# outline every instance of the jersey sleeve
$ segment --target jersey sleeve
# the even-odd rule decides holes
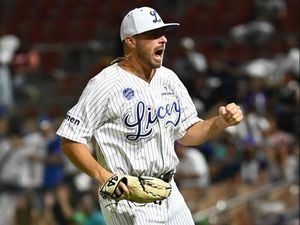
[[[184,85],[177,76],[178,75],[174,74],[173,78],[176,86],[175,87],[176,99],[177,97],[180,107],[181,117],[181,121],[178,126],[175,130],[175,137],[174,135],[175,140],[179,139],[184,136],[188,128],[197,122],[201,121],[203,120],[198,117],[196,108],[185,86]]]
[[[63,137],[80,143],[87,144],[91,139],[96,129],[104,123],[106,119],[106,115],[107,103],[109,98],[109,94],[111,89],[111,85],[107,82],[103,82],[103,79],[96,76],[89,81],[78,101],[76,105],[74,106],[68,111],[66,116],[59,128],[57,134]]]

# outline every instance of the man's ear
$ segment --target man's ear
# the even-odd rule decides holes
[[[134,37],[126,37],[124,40],[124,41],[129,48],[134,48],[136,44],[136,41]]]

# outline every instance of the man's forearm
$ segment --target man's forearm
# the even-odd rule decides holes
[[[83,172],[87,174],[98,181],[102,184],[109,178],[112,174],[109,172],[99,164],[91,154],[87,146],[83,144],[72,141],[67,139],[63,139],[62,142],[62,147],[65,154],[73,163],[76,167],[77,167]]]
[[[216,136],[222,132],[225,128],[226,127],[218,115],[209,119],[198,122],[189,128],[186,133],[184,137],[179,140],[178,140],[180,144],[187,146],[196,146],[201,144]]]
[[[239,106],[238,107],[235,103],[231,103],[224,106],[219,107],[219,115],[203,121],[198,122],[189,128],[183,138],[177,141],[181,144],[187,146],[196,146],[201,144],[216,136],[222,132],[226,127],[231,126],[238,125],[243,119],[243,114]]]

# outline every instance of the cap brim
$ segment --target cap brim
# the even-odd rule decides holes
[[[153,29],[152,30],[163,29],[166,31],[172,30],[173,29],[179,26],[181,24],[177,23],[165,23],[164,25]],[[150,31],[151,31],[151,30],[147,30]],[[147,32],[146,30],[145,32]]]
[[[161,28],[165,28],[166,30],[167,31],[175,28],[179,26],[181,24],[177,23],[167,23]]]
[[[165,23],[161,25],[156,27],[152,27],[150,30],[149,28],[145,30],[141,31],[138,33],[133,34],[130,36],[132,36],[145,33],[151,31],[160,29],[164,29],[165,32],[173,29],[181,25],[178,23]],[[121,36],[121,40],[122,42],[125,38],[125,35],[123,39]]]
[[[137,34],[142,34],[147,32],[160,29],[164,29],[164,31],[168,31],[173,29],[179,26],[181,24],[177,23],[166,23],[161,26],[155,27],[152,29],[147,30],[139,33]]]

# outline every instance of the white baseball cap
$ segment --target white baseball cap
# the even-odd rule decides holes
[[[140,34],[145,32],[148,31],[160,28],[164,28],[167,30],[174,28],[180,25],[178,24],[180,23],[164,23],[160,16],[159,15],[153,8],[147,7],[143,7],[139,8],[136,8],[127,13],[123,19],[120,28],[120,37],[122,42],[126,37],[133,36],[137,34]]]

